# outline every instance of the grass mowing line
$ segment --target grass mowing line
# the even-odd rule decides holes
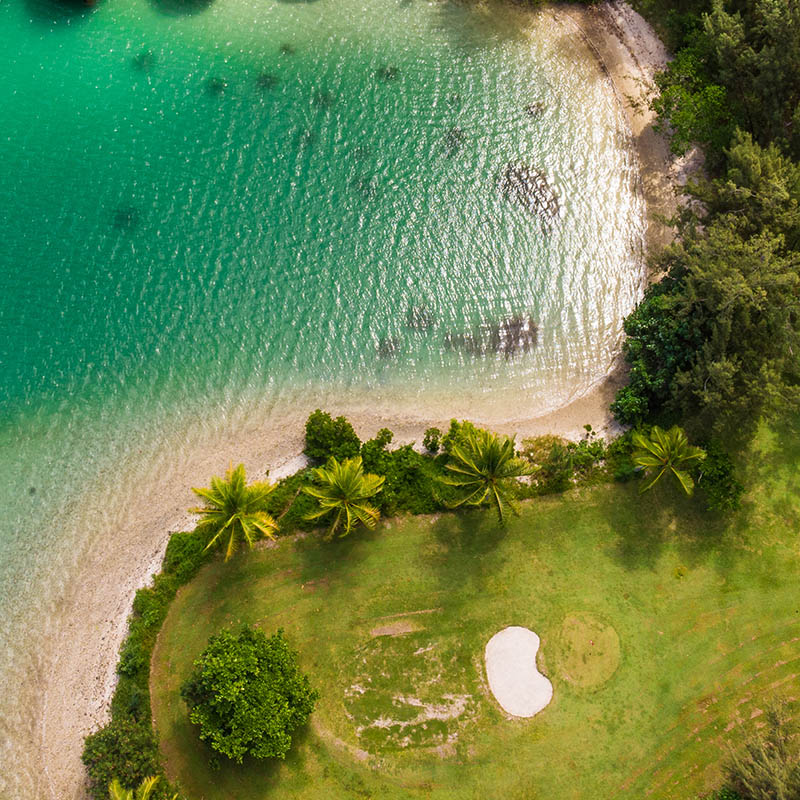
[[[767,490],[773,484],[797,487],[791,476],[800,454],[767,431],[757,443],[762,458],[750,467],[753,485],[744,511],[728,522],[715,519],[668,490],[642,499],[631,486],[596,486],[571,495],[534,501],[502,531],[488,513],[394,520],[391,528],[325,545],[311,538],[280,541],[277,547],[208,566],[174,601],[153,656],[153,708],[169,770],[195,798],[396,798],[423,797],[459,800],[501,796],[515,800],[553,797],[686,798],[714,786],[726,742],[758,721],[769,693],[791,687],[800,653],[800,637],[791,636],[797,609],[793,580],[800,566],[793,516],[786,513],[800,498]],[[240,621],[261,623],[269,632],[282,625],[322,696],[312,722],[283,764],[208,767],[208,754],[188,722],[177,689],[211,633]],[[552,704],[531,720],[509,720],[486,694],[481,655],[489,637],[507,625],[527,626],[541,635],[540,669],[555,686]],[[565,619],[585,614],[617,632],[620,665],[594,689],[572,685],[561,673],[592,654],[578,631],[575,653],[557,647]],[[363,742],[358,726],[384,719],[412,723],[421,703],[438,708],[448,696],[469,695],[469,714],[424,728],[420,719],[407,743],[400,734]],[[414,614],[407,609],[436,611],[415,618],[422,630],[373,638],[370,631]],[[347,700],[346,691],[367,676],[371,681],[368,697]],[[368,738],[389,729],[367,724]]]

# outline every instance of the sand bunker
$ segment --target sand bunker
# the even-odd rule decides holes
[[[529,629],[517,626],[511,626],[500,631],[491,638],[485,649],[485,659],[488,682],[493,694],[503,709],[511,715],[521,717],[531,717],[547,706],[552,699],[553,689],[549,680],[537,671],[536,656],[540,643],[539,636]]]

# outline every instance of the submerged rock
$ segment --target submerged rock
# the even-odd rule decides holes
[[[376,75],[381,81],[388,82],[395,80],[399,74],[399,67],[387,65],[383,65],[376,70]]]
[[[400,342],[396,337],[381,337],[377,344],[377,350],[378,356],[382,359],[387,359],[395,356],[400,347]]]
[[[312,100],[315,106],[322,108],[329,108],[333,105],[334,97],[331,92],[323,90],[316,90],[313,95]]]
[[[445,138],[446,153],[449,158],[455,155],[460,151],[466,140],[466,136],[462,128],[455,126],[446,131]]]
[[[544,112],[546,107],[543,102],[533,102],[526,105],[524,109],[527,115],[531,117],[537,117],[541,116]]]
[[[211,77],[206,82],[206,91],[209,95],[218,96],[222,94],[228,87],[228,83],[225,79],[218,77]]]
[[[292,44],[288,43],[282,43],[279,48],[280,55],[294,55],[296,52],[296,48]]]
[[[523,206],[533,213],[537,214],[543,221],[548,222],[557,217],[559,212],[559,201],[545,174],[521,162],[509,162],[498,178],[498,187],[502,195],[511,201]]]
[[[132,62],[133,67],[138,70],[144,72],[150,71],[155,63],[156,59],[154,52],[151,50],[147,50],[139,53],[133,57]]]
[[[539,328],[533,317],[521,314],[516,314],[496,322],[490,322],[468,333],[448,332],[445,336],[443,342],[445,349],[453,351],[460,351],[472,356],[504,355],[507,359],[521,353],[528,353],[538,342]]]
[[[265,90],[271,90],[275,88],[279,81],[278,77],[271,73],[267,72],[261,72],[256,79],[256,84],[259,89]]]
[[[317,139],[316,133],[311,129],[302,129],[297,131],[294,138],[295,146],[298,148],[309,147],[315,143]]]
[[[406,321],[407,327],[416,330],[425,330],[431,327],[434,322],[433,314],[424,306],[419,306],[415,305],[410,307],[406,316]]]
[[[353,187],[360,195],[366,199],[370,199],[374,197],[377,191],[377,180],[376,176],[362,175],[353,179],[351,183]]]
[[[114,228],[118,230],[130,230],[136,227],[140,220],[139,211],[134,206],[121,206],[114,211],[113,224]]]

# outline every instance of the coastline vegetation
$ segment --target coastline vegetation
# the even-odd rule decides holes
[[[796,666],[796,604],[797,440],[783,427],[761,430],[743,466],[749,489],[738,515],[709,514],[699,492],[687,498],[677,482],[661,482],[642,498],[637,478],[622,484],[607,479],[586,482],[573,492],[543,495],[521,505],[521,514],[499,527],[494,509],[395,518],[376,528],[326,542],[322,536],[279,536],[275,546],[212,561],[174,602],[153,658],[153,706],[165,763],[188,797],[303,798],[531,796],[580,797],[691,797],[724,780],[727,747],[746,742],[764,716],[768,698],[790,693]],[[212,632],[250,624],[270,632],[282,626],[321,696],[310,723],[282,762],[209,765],[210,749],[200,743],[180,700],[180,685]],[[554,683],[559,703],[531,724],[508,721],[482,689],[475,659],[491,635],[508,623],[527,625],[541,634],[540,668]]]
[[[687,184],[687,204],[673,222],[677,239],[662,252],[652,254],[654,271],[664,277],[649,288],[642,303],[625,322],[625,355],[631,366],[631,382],[619,392],[612,411],[623,424],[680,422],[694,436],[729,442],[738,447],[752,437],[760,421],[773,420],[797,407],[800,400],[800,315],[797,302],[800,280],[800,135],[800,6],[795,2],[698,0],[640,1],[638,7],[654,15],[676,50],[675,57],[656,79],[659,92],[651,104],[676,153],[684,153],[693,143],[703,147],[709,174]]]

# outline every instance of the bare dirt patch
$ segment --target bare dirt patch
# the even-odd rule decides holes
[[[425,631],[415,630],[401,636],[385,634],[375,636],[356,650],[352,662],[359,666],[354,682],[345,690],[344,703],[346,712],[353,725],[361,747],[372,753],[382,753],[410,748],[439,748],[455,744],[462,728],[476,714],[476,704],[471,688],[469,664],[455,643],[443,645],[432,640]],[[400,620],[390,627],[408,624],[408,620]]]
[[[406,619],[373,628],[370,632],[371,637],[390,636],[399,636],[410,633],[416,632],[422,629],[418,624],[411,620]]]

